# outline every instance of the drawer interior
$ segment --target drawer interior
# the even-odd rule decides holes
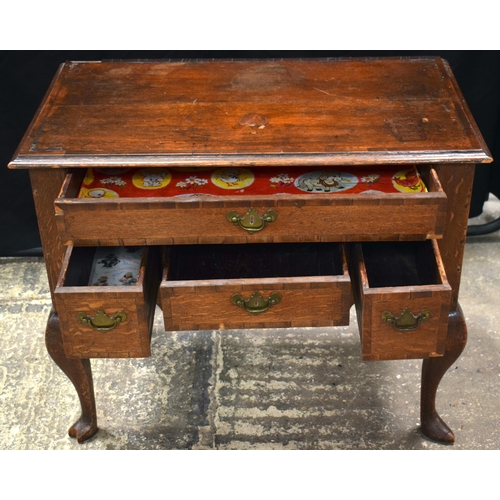
[[[368,281],[370,288],[435,285],[443,283],[442,277],[437,265],[432,240],[421,242],[385,242],[363,243],[362,250]]]
[[[169,273],[168,277],[169,281],[267,278],[279,278],[311,276],[340,276],[344,274],[342,245],[334,243],[309,243],[305,244],[289,244],[213,245],[173,246],[169,248],[170,258]]]
[[[144,277],[141,267],[146,251],[146,247],[74,247],[69,258],[63,279],[60,285],[66,287],[111,286],[142,286]]]
[[[85,172],[81,171],[74,172],[73,179],[67,185],[65,192],[66,197],[98,200],[118,197],[123,198],[180,197],[203,194],[213,196],[240,196],[273,195],[277,192],[295,195],[305,194],[314,195],[330,194],[337,195],[348,191],[351,195],[372,193],[385,194],[414,194],[427,192],[432,183],[426,167],[418,168],[414,165],[398,166],[380,165],[363,167],[342,166],[334,167],[277,167],[241,168],[237,167],[225,168],[210,167],[197,170],[169,169],[161,167],[147,168],[89,169]]]

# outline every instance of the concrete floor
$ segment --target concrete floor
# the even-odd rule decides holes
[[[44,328],[51,305],[43,260],[36,258],[0,258],[0,450],[123,449],[150,450],[204,449],[407,450],[425,449],[500,450],[499,418],[500,414],[500,271],[499,232],[486,236],[469,238],[466,249],[460,301],[468,322],[469,341],[463,354],[443,378],[438,395],[438,411],[455,433],[457,442],[451,446],[440,445],[425,438],[419,431],[419,394],[421,361],[361,362],[357,322],[352,309],[350,326],[337,328],[228,331],[164,332],[160,310],[155,319],[152,357],[145,359],[115,360],[92,360],[100,431],[90,440],[80,445],[67,435],[67,429],[79,415],[79,403],[72,385],[46,354],[44,343]],[[495,199],[486,203],[483,215],[472,223],[487,222],[500,215],[500,202]]]

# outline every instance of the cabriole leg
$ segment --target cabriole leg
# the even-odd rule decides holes
[[[97,422],[96,409],[90,359],[67,358],[63,349],[61,332],[59,319],[56,313],[52,310],[47,324],[46,333],[46,346],[50,356],[61,370],[63,371],[73,384],[79,397],[82,412],[80,417],[70,428],[68,432],[70,436],[76,438],[80,443],[92,437],[98,431]]]
[[[456,440],[453,433],[436,411],[435,402],[437,390],[440,382],[445,373],[450,367],[460,356],[466,344],[467,338],[467,332],[466,325],[463,314],[458,304],[457,310],[450,313],[449,320],[449,328],[446,343],[445,352],[442,357],[430,358],[423,361],[422,374],[421,399],[421,427],[423,434],[431,439],[445,443],[452,443]]]

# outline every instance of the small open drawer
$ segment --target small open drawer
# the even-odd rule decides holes
[[[351,246],[349,264],[362,344],[362,356],[364,360],[380,360],[436,357],[444,353],[451,296],[451,290],[446,277],[436,241],[429,240],[422,242],[383,242],[356,244]]]
[[[314,243],[308,244],[204,245],[166,247],[163,280],[159,289],[166,330],[294,327],[346,325],[349,321],[349,309],[352,304],[352,292],[343,245],[330,243]]]
[[[448,199],[440,184],[436,170],[422,165],[418,169],[428,191],[416,192],[382,192],[369,183],[370,189],[360,193],[353,193],[353,189],[321,191],[307,191],[305,186],[293,193],[283,192],[277,187],[268,188],[265,193],[246,194],[220,188],[221,196],[194,191],[174,196],[138,197],[78,198],[85,174],[84,170],[70,172],[65,179],[58,197],[55,201],[55,216],[61,241],[65,245],[87,246],[224,244],[329,242],[422,240],[442,237]],[[344,175],[338,172],[319,168],[317,174]],[[297,174],[291,167],[287,175],[298,180]],[[203,171],[188,174],[195,175],[210,177]],[[120,191],[118,186],[114,191],[117,197]],[[360,175],[358,185],[366,177]],[[169,176],[177,173],[172,168]]]
[[[161,264],[160,249],[156,247],[141,248],[140,267],[137,277],[131,278],[129,273],[124,274],[122,280],[129,282],[121,286],[97,286],[103,279],[93,283],[91,278],[95,272],[97,247],[74,247],[70,246],[67,251],[54,295],[56,309],[60,319],[64,349],[67,357],[92,358],[115,358],[146,357],[150,355],[150,340],[159,284],[161,277]],[[108,267],[113,266],[113,261],[109,260],[100,265]]]

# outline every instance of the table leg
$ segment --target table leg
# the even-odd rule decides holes
[[[449,318],[449,326],[444,356],[424,360],[422,368],[421,407],[421,428],[423,433],[431,439],[445,443],[452,443],[456,440],[452,431],[437,413],[435,403],[437,390],[440,382],[445,373],[450,367],[460,356],[466,344],[467,336],[467,329],[463,314],[458,304],[457,310],[450,313]]]
[[[34,202],[38,220],[49,284],[53,302],[53,295],[66,249],[60,240],[54,214],[54,201],[58,195],[62,184],[67,173],[67,169],[48,169],[31,170],[30,175]],[[53,310],[50,315],[46,330],[46,346],[50,356],[71,381],[75,387],[80,400],[82,412],[81,417],[69,428],[69,435],[76,438],[80,442],[90,438],[97,432],[97,420],[93,384],[90,363],[89,359],[67,358],[62,347],[62,340],[59,319],[57,313]]]
[[[445,443],[452,443],[456,440],[453,432],[440,417],[436,410],[435,403],[437,389],[442,378],[451,365],[458,359],[465,347],[467,339],[467,329],[465,319],[458,301],[463,256],[465,247],[469,208],[474,176],[474,165],[438,165],[437,168],[440,180],[448,198],[448,206],[443,238],[438,242],[448,281],[452,288],[452,294],[447,336],[444,356],[424,360],[422,368],[421,403],[421,428],[423,433],[431,439]]]
[[[50,356],[58,366],[72,382],[79,396],[82,412],[80,418],[69,428],[69,435],[76,438],[78,442],[82,442],[92,437],[98,431],[96,409],[90,361],[89,359],[69,358],[64,354],[59,318],[56,312],[52,311],[47,324],[46,333],[46,346]]]

